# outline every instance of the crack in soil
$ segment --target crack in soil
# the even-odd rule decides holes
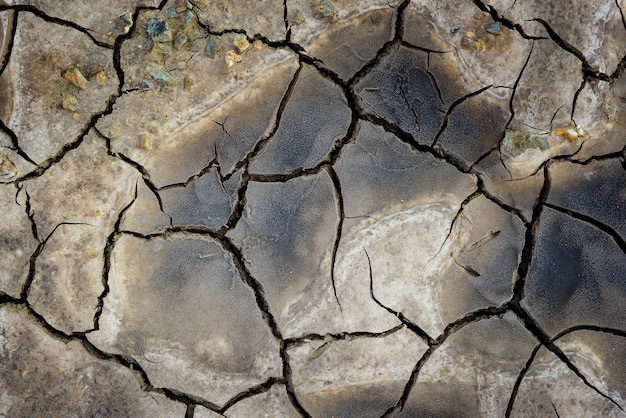
[[[551,158],[541,164],[533,174],[543,170],[544,180],[542,188],[533,205],[531,220],[525,221],[520,210],[504,202],[488,191],[482,175],[473,168],[501,146],[490,149],[469,166],[460,158],[438,146],[437,141],[446,129],[451,112],[463,102],[497,86],[488,85],[460,97],[450,104],[430,145],[420,144],[414,136],[392,121],[362,109],[354,89],[356,85],[369,74],[399,45],[425,52],[443,54],[449,51],[432,51],[403,41],[405,12],[411,1],[405,0],[399,4],[395,13],[393,40],[385,42],[375,55],[345,82],[319,59],[308,55],[304,48],[291,40],[287,1],[283,1],[283,19],[286,33],[285,40],[273,41],[259,33],[249,36],[245,30],[237,28],[213,31],[196,16],[197,22],[210,35],[218,36],[230,33],[243,34],[250,43],[259,40],[271,48],[289,50],[297,55],[299,64],[278,107],[272,126],[228,173],[222,175],[215,148],[214,157],[206,166],[183,182],[158,187],[151,181],[149,171],[142,165],[120,152],[112,152],[110,139],[95,127],[101,118],[111,114],[117,99],[124,93],[125,75],[121,62],[122,43],[131,38],[136,30],[139,13],[144,10],[162,10],[167,2],[163,0],[158,7],[136,7],[128,32],[116,38],[113,46],[95,39],[90,30],[71,21],[51,16],[30,5],[0,5],[0,11],[12,11],[10,41],[0,63],[0,75],[6,69],[14,48],[13,42],[19,13],[31,13],[47,22],[67,27],[87,35],[96,46],[113,50],[113,65],[119,81],[116,91],[108,98],[106,109],[93,115],[76,139],[64,145],[59,152],[39,164],[34,163],[20,147],[17,135],[0,119],[0,128],[11,140],[13,148],[22,158],[36,166],[33,171],[14,180],[17,195],[24,190],[25,211],[31,226],[32,235],[39,243],[30,257],[28,277],[17,299],[0,292],[0,305],[11,304],[23,306],[30,317],[55,338],[64,341],[78,341],[94,357],[124,366],[138,376],[144,391],[164,396],[187,405],[186,416],[193,416],[197,404],[222,415],[241,401],[269,391],[277,385],[284,386],[291,405],[302,416],[311,416],[296,395],[288,350],[311,341],[324,341],[321,349],[335,341],[363,338],[383,338],[405,328],[417,335],[428,347],[413,368],[398,400],[383,416],[389,416],[403,409],[423,367],[435,351],[454,333],[466,326],[488,318],[501,317],[508,312],[514,313],[523,326],[539,341],[519,373],[508,402],[505,415],[510,416],[522,381],[530,368],[540,347],[545,347],[562,362],[588,387],[624,411],[615,400],[591,383],[555,343],[559,338],[578,330],[590,330],[626,337],[626,331],[591,325],[579,325],[565,329],[551,339],[533,317],[519,304],[525,298],[525,285],[537,243],[537,234],[544,206],[591,225],[609,235],[625,254],[626,243],[615,229],[587,215],[547,202],[551,187],[549,168],[553,161],[569,159],[577,153]],[[334,233],[330,274],[334,299],[342,310],[335,283],[335,266],[346,217],[341,182],[334,167],[346,146],[354,141],[361,121],[369,122],[393,135],[418,153],[425,153],[465,174],[474,175],[477,180],[477,190],[466,197],[454,217],[440,251],[450,236],[457,220],[468,203],[480,195],[521,220],[525,226],[524,244],[514,277],[512,299],[499,306],[475,310],[448,324],[440,335],[434,338],[402,313],[384,305],[374,294],[371,260],[365,248],[369,271],[369,293],[372,300],[400,321],[400,325],[378,333],[361,331],[303,335],[299,337],[284,338],[267,301],[263,284],[252,275],[242,250],[225,234],[236,226],[242,217],[247,204],[247,190],[250,182],[283,182],[325,171],[331,179],[338,219]],[[100,316],[110,290],[108,282],[111,269],[111,256],[119,237],[125,234],[146,240],[166,238],[178,235],[211,237],[229,255],[242,281],[253,291],[258,309],[265,323],[280,346],[279,352],[282,364],[282,377],[272,377],[237,394],[220,406],[202,398],[173,389],[154,387],[140,364],[130,356],[105,353],[90,342],[85,335],[99,329]],[[56,329],[28,303],[28,292],[35,276],[37,259],[58,227],[81,223],[61,222],[42,241],[39,237],[30,196],[23,183],[39,178],[70,151],[78,148],[91,130],[106,141],[108,155],[119,159],[141,174],[143,181],[158,201],[160,210],[165,214],[159,191],[184,187],[216,167],[222,184],[242,169],[242,175],[236,190],[237,197],[227,222],[218,229],[181,226],[173,227],[170,215],[170,227],[164,231],[147,235],[120,229],[124,216],[137,200],[137,183],[132,199],[122,208],[106,241],[103,257],[102,283],[105,288],[99,296],[92,329],[82,333],[66,334]],[[350,110],[350,123],[345,135],[334,141],[328,153],[312,168],[299,167],[286,173],[266,174],[249,174],[248,167],[272,140],[280,125],[286,108],[305,65],[310,66],[340,89]],[[587,83],[596,80],[614,83],[626,65],[626,56],[622,57],[615,71],[609,75],[593,69],[582,52],[565,40],[544,19],[534,18],[546,30],[552,42],[581,61],[583,80],[573,97],[571,116],[573,121],[578,98]],[[528,35],[520,24],[509,20],[493,7],[479,0],[473,0],[474,5],[497,22],[519,34],[522,38],[532,41],[530,50],[513,86],[509,102],[510,115],[505,130],[515,117],[513,103],[520,81],[533,53],[534,41],[547,38]],[[579,164],[616,158],[625,166],[622,152],[594,156]],[[400,92],[419,128],[420,117],[409,103],[405,90]],[[433,73],[426,71],[441,101],[442,93]],[[625,30],[626,22],[622,8],[616,1]],[[499,154],[504,168],[513,176]],[[227,134],[223,121],[219,124]],[[553,403],[555,415],[559,415]]]

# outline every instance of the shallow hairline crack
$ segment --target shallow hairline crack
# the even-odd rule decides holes
[[[407,327],[404,323],[401,323],[387,330],[379,332],[359,331],[333,333],[321,334],[312,333],[285,339],[285,343],[288,349],[292,349],[312,342],[322,341],[325,343],[329,343],[337,341],[349,341],[361,339],[383,338],[393,334]]]

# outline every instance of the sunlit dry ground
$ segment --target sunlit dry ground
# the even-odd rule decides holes
[[[626,383],[626,167],[624,150],[626,143],[626,22],[621,0],[571,1],[325,1],[77,1],[0,0],[0,196],[3,210],[0,244],[0,416],[327,417],[424,416],[624,416]]]

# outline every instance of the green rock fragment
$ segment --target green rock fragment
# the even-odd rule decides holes
[[[193,18],[193,14],[190,10],[186,10],[183,14],[183,19],[185,23],[189,23],[192,19]]]
[[[205,56],[209,57],[210,58],[215,58],[216,55],[219,50],[219,47],[216,40],[214,36],[210,36],[207,38],[207,42],[204,51]]]
[[[486,31],[494,35],[501,35],[502,33],[502,31],[498,23],[496,22],[492,22],[490,23],[485,25],[485,27]]]
[[[296,25],[300,25],[304,23],[305,21],[305,17],[303,13],[300,9],[297,9],[294,13],[292,20],[293,24]]]
[[[188,40],[188,36],[184,33],[182,32],[178,32],[174,37],[174,39],[173,46],[178,50],[185,44],[186,44]]]
[[[310,4],[313,16],[317,19],[323,19],[328,17],[334,15],[335,12],[333,4],[328,0],[313,0]]]
[[[156,81],[165,84],[174,84],[176,80],[173,77],[166,73],[162,71],[154,71],[150,73],[151,77]]]
[[[170,6],[170,7],[165,8],[164,12],[166,17],[167,18],[171,19],[176,17],[177,15],[177,13],[174,7]]]
[[[501,151],[513,157],[516,157],[522,154],[527,150],[532,148],[541,150],[543,151],[549,149],[548,138],[516,130],[506,130],[504,139],[502,140],[501,147]]]
[[[147,31],[148,34],[154,42],[168,42],[172,40],[172,34],[168,23],[162,20],[158,19],[152,19],[148,22]]]

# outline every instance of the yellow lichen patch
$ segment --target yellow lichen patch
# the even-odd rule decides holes
[[[97,258],[98,256],[98,251],[91,249],[88,250],[87,249],[85,253],[88,258],[93,259]]]
[[[138,138],[137,148],[145,150],[151,150],[153,146],[153,142],[150,136],[149,136],[145,134],[140,134]]]
[[[255,40],[252,45],[255,50],[261,50],[263,47],[263,42],[260,40]]]
[[[87,90],[89,87],[89,83],[87,79],[83,75],[76,67],[70,67],[62,72],[62,76],[68,81],[77,87],[83,90]]]
[[[580,129],[577,130],[569,128],[571,129],[556,129],[552,131],[552,134],[560,138],[566,139],[567,140],[571,142],[575,142],[579,137],[579,136],[583,136],[585,134],[584,130]]]
[[[471,31],[467,31],[462,38],[460,44],[463,49],[471,49],[477,52],[482,52],[486,50],[486,45],[484,41],[478,38],[475,33]]]
[[[473,47],[474,51],[478,52],[482,52],[485,51],[486,47],[485,42],[479,39],[474,43]]]
[[[107,79],[105,72],[102,70],[95,74],[96,83],[100,86],[103,86],[105,83]]]

